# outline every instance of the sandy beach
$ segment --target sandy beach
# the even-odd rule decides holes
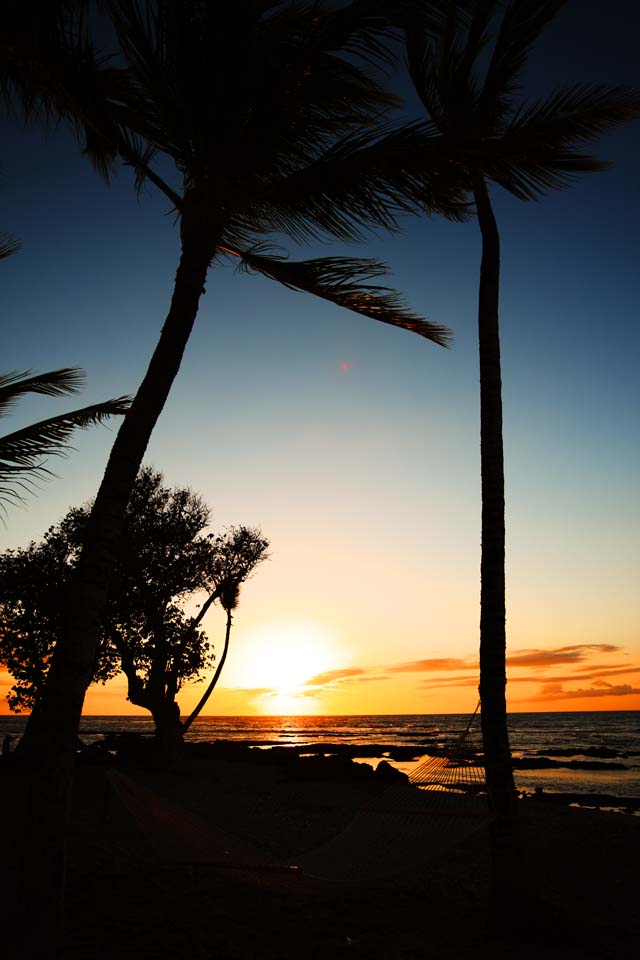
[[[422,864],[368,883],[343,884],[269,870],[222,869],[207,861],[207,843],[229,840],[240,863],[247,850],[258,864],[291,864],[341,831],[371,798],[387,788],[372,777],[300,772],[291,763],[259,762],[245,757],[213,760],[192,752],[173,773],[161,773],[129,766],[121,768],[119,788],[102,766],[77,769],[69,865],[66,952],[68,958],[221,958],[225,960],[343,957],[375,958],[472,957],[487,948],[495,957],[634,957],[640,931],[637,907],[637,866],[640,849],[640,817],[578,809],[534,798],[521,801],[522,850],[515,885],[520,892],[510,932],[497,941],[487,930],[489,859],[486,827],[434,857],[425,850]],[[122,783],[131,785],[139,806],[125,803]],[[158,827],[154,808],[169,813],[164,826]],[[203,825],[202,849],[192,842],[199,824]],[[181,853],[186,822],[189,840]]]

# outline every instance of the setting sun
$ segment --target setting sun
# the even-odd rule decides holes
[[[225,686],[260,690],[264,709],[270,712],[290,712],[295,706],[296,710],[304,706],[299,703],[300,698],[310,699],[303,691],[304,685],[317,674],[343,665],[346,661],[346,651],[341,649],[336,637],[328,628],[311,621],[271,622],[255,629],[238,638],[234,661],[225,677]],[[309,701],[308,707],[314,707]]]

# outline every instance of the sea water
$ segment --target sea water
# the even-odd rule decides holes
[[[521,789],[532,790],[541,786],[545,791],[613,794],[620,797],[640,797],[640,711],[599,712],[511,713],[509,717],[510,741],[514,757],[548,757],[556,762],[551,769],[515,770],[516,785]],[[432,747],[444,746],[466,729],[471,716],[456,714],[423,714],[417,715],[325,716],[281,716],[199,717],[186,738],[193,742],[223,739],[250,742],[261,747],[274,746],[340,743],[370,748],[375,745],[386,747],[401,746],[415,748],[416,761],[393,763],[408,773]],[[139,716],[82,717],[80,735],[85,743],[95,742],[107,733],[124,732],[153,733],[151,717]],[[0,737],[10,734],[20,736],[26,722],[24,716],[0,716]],[[480,722],[477,716],[472,723],[472,732],[478,739]],[[576,764],[593,764],[591,769],[575,768]],[[377,759],[367,756],[365,761],[375,765]],[[619,765],[621,769],[608,769],[609,764]],[[603,750],[612,755],[602,757]]]

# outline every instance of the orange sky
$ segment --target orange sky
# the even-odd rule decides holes
[[[278,623],[238,637],[228,662],[229,666],[204,715],[398,713],[467,713],[475,706],[478,671],[475,657],[438,657],[373,664],[332,665],[346,660],[331,634],[314,623]],[[618,644],[572,644],[544,649],[531,648],[514,651],[508,657],[509,684],[508,689],[509,708],[514,711],[551,711],[640,709],[640,663]],[[91,686],[85,702],[85,715],[145,714],[126,701],[126,685],[118,678],[103,686]],[[179,701],[184,714],[194,706],[202,690],[200,684],[183,689]],[[6,674],[0,680],[3,694],[10,681]]]

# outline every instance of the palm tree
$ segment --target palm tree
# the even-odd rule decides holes
[[[559,90],[535,104],[521,102],[522,72],[532,45],[566,0],[509,0],[493,34],[494,18],[504,5],[494,0],[479,0],[463,4],[470,16],[456,3],[451,3],[448,19],[435,38],[415,23],[406,31],[409,69],[417,91],[435,129],[457,146],[460,176],[474,204],[482,239],[478,316],[480,375],[482,529],[480,651],[480,686],[482,726],[488,790],[495,812],[504,819],[511,816],[516,805],[506,715],[505,546],[505,523],[499,310],[500,240],[488,187],[490,182],[522,200],[538,199],[550,190],[568,187],[579,173],[606,169],[606,164],[583,151],[583,144],[594,140],[611,127],[640,115],[640,92],[617,86],[582,84]]]
[[[227,614],[225,636],[222,653],[211,680],[196,706],[181,727],[184,735],[197,718],[208,701],[218,681],[225,663],[229,646],[230,634],[233,620],[232,611],[237,607],[239,599],[239,587],[233,583],[225,584],[225,588],[220,597],[220,603]]]
[[[224,539],[219,537],[219,548],[215,560],[214,568],[210,572],[212,592],[192,624],[192,629],[196,628],[211,603],[217,599],[227,614],[225,636],[222,653],[211,680],[202,696],[189,716],[182,724],[182,735],[187,732],[208,701],[221,675],[227,656],[233,619],[233,612],[238,606],[241,586],[252,573],[256,565],[268,557],[267,551],[268,543],[261,535],[259,531],[244,527],[231,529]]]
[[[111,17],[128,71],[119,78],[120,101],[104,97],[101,111],[79,102],[78,114],[136,173],[139,185],[149,180],[170,200],[180,221],[181,252],[170,309],[146,374],[114,444],[94,507],[66,624],[51,665],[44,697],[30,718],[24,740],[25,749],[53,757],[64,752],[76,733],[127,501],[149,439],[179,369],[211,265],[228,256],[297,290],[309,292],[377,320],[412,330],[444,346],[449,332],[414,315],[391,289],[370,283],[384,268],[377,261],[330,258],[294,262],[269,254],[262,238],[287,236],[297,243],[317,238],[360,239],[370,227],[394,228],[397,214],[414,208],[418,198],[432,210],[458,218],[464,215],[457,186],[446,174],[445,156],[429,124],[388,125],[383,116],[395,102],[356,61],[357,56],[383,56],[389,27],[383,4],[356,2],[330,12],[321,3],[283,5],[269,0],[240,0],[228,5],[203,4],[197,0],[137,2],[110,0],[105,5]],[[178,175],[168,180],[160,176],[170,159]],[[67,106],[74,97],[64,87]],[[166,161],[152,168],[157,155]]]
[[[34,479],[41,479],[52,475],[50,471],[42,465],[42,459],[54,455],[64,455],[67,448],[67,440],[75,430],[102,423],[111,416],[126,414],[130,402],[128,397],[121,397],[75,410],[40,421],[14,432],[0,437],[0,502],[19,502],[23,500],[22,491],[32,489]],[[78,368],[64,368],[32,376],[30,371],[16,372],[0,375],[0,418],[6,416],[18,399],[28,393],[50,396],[59,396],[77,393],[85,381],[84,372]]]

